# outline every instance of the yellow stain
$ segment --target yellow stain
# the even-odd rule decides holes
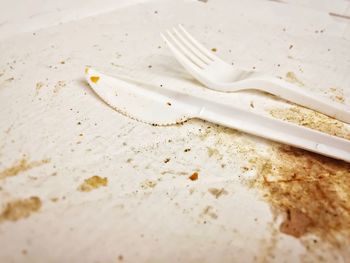
[[[100,78],[99,76],[91,76],[90,79],[93,83],[97,83]]]
[[[89,71],[89,67],[86,67],[85,70],[85,74],[88,74]]]

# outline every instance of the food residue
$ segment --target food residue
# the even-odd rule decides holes
[[[278,108],[270,110],[270,114],[274,117],[280,119],[313,129],[332,135],[344,138],[350,140],[350,130],[345,126],[343,122],[337,120],[329,117],[320,113],[304,108],[297,106],[293,106],[293,107],[285,109]]]
[[[12,221],[17,221],[17,220],[29,217],[31,213],[39,211],[42,205],[42,203],[39,197],[33,196],[26,199],[21,199],[10,202],[6,204],[1,214],[0,215],[0,222],[5,220]]]
[[[91,82],[96,83],[99,81],[100,77],[98,76],[91,76],[90,78]]]
[[[195,172],[190,176],[189,175],[189,179],[193,181],[198,180],[199,175],[197,174],[199,173]]]
[[[296,73],[291,72],[287,72],[286,75],[286,79],[288,82],[296,84],[300,86],[304,86],[304,83],[297,78],[295,74]]]
[[[22,172],[24,172],[33,168],[49,163],[50,161],[49,159],[45,159],[40,161],[27,162],[29,161],[24,157],[16,163],[12,165],[12,166],[1,171],[0,172],[0,179],[5,179],[3,178],[15,176]]]
[[[216,52],[218,50],[216,48],[212,48],[211,50],[212,52]]]
[[[83,192],[89,192],[93,190],[98,188],[107,186],[108,182],[108,180],[105,176],[105,178],[101,178],[100,176],[95,175],[83,181],[85,182],[81,184],[78,189],[79,190]]]
[[[257,178],[248,181],[250,186],[260,190],[264,199],[270,204],[273,212],[280,216],[283,216],[283,221],[278,228],[281,232],[298,238],[310,234],[314,235],[323,240],[327,241],[337,247],[341,247],[343,240],[350,240],[350,164],[288,146],[279,146],[274,148],[269,157],[261,157],[251,160],[251,163],[257,171]]]

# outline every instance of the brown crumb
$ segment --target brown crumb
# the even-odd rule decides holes
[[[96,83],[99,81],[100,77],[98,76],[91,76],[90,78],[91,82]]]
[[[199,175],[197,174],[199,173],[195,172],[190,176],[189,175],[189,179],[193,181],[198,180]]]
[[[167,105],[169,106],[173,105],[169,102],[167,102]]]
[[[164,161],[164,163],[168,163],[170,160],[170,158],[166,158]]]
[[[217,49],[216,48],[212,48],[211,51],[213,52],[217,52]]]
[[[33,196],[26,199],[21,199],[10,202],[6,204],[4,209],[0,215],[0,221],[6,220],[13,221],[17,221],[17,220],[29,217],[31,213],[39,211],[42,205],[42,203],[39,197]]]
[[[105,176],[105,178],[100,178],[102,177],[96,175],[84,180],[84,184],[83,182],[79,187],[78,190],[84,192],[89,192],[93,190],[98,188],[107,186],[108,184],[108,180]]]
[[[188,152],[192,150],[190,148],[186,148],[184,151],[184,152]]]
[[[124,258],[123,255],[119,255],[118,258],[119,261],[123,261]]]

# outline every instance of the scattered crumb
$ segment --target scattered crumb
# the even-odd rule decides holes
[[[164,163],[168,163],[170,160],[170,158],[166,158],[164,161]]]
[[[100,178],[102,177],[96,175],[84,180],[84,184],[83,182],[79,187],[78,190],[84,192],[89,192],[93,190],[98,188],[107,186],[108,184],[108,180],[105,176],[105,178]]]
[[[188,152],[192,150],[190,148],[186,148],[184,151],[184,152]]]
[[[289,47],[289,49],[292,49],[293,47],[292,43]]]
[[[167,105],[169,106],[173,105],[169,102],[167,102]]]
[[[211,50],[212,52],[216,52],[218,50],[216,48],[212,48]]]
[[[53,202],[56,202],[60,199],[56,197],[49,199]]]
[[[341,89],[335,88],[333,87],[329,89],[329,93],[331,93],[331,94],[330,98],[335,101],[343,104],[345,103],[345,99],[343,90]]]
[[[39,197],[33,196],[26,199],[21,199],[10,202],[6,204],[4,209],[0,215],[0,221],[6,220],[11,221],[17,221],[17,220],[29,217],[31,213],[39,211],[42,205],[42,203]]]
[[[189,175],[189,179],[193,181],[198,180],[199,175],[197,174],[199,173],[195,172],[190,176]]]
[[[118,258],[119,261],[123,261],[124,258],[123,255],[119,255]]]
[[[252,108],[256,107],[254,105],[254,102],[252,100],[250,103],[250,107]]]

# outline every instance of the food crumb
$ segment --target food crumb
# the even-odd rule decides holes
[[[189,175],[189,179],[193,181],[198,180],[199,175],[197,174],[199,173],[195,172],[190,176]]]
[[[99,81],[100,77],[98,76],[91,76],[90,78],[91,82],[96,83]]]
[[[79,186],[78,190],[84,192],[89,192],[93,190],[98,188],[107,186],[108,182],[108,180],[105,176],[105,178],[101,178],[100,176],[95,175],[83,181],[85,182],[83,183]]]
[[[190,148],[186,148],[184,151],[184,152],[188,152],[192,150]]]
[[[166,158],[164,161],[164,163],[168,163],[170,160],[170,158]]]
[[[212,52],[216,52],[218,50],[216,48],[212,48],[211,50]]]

